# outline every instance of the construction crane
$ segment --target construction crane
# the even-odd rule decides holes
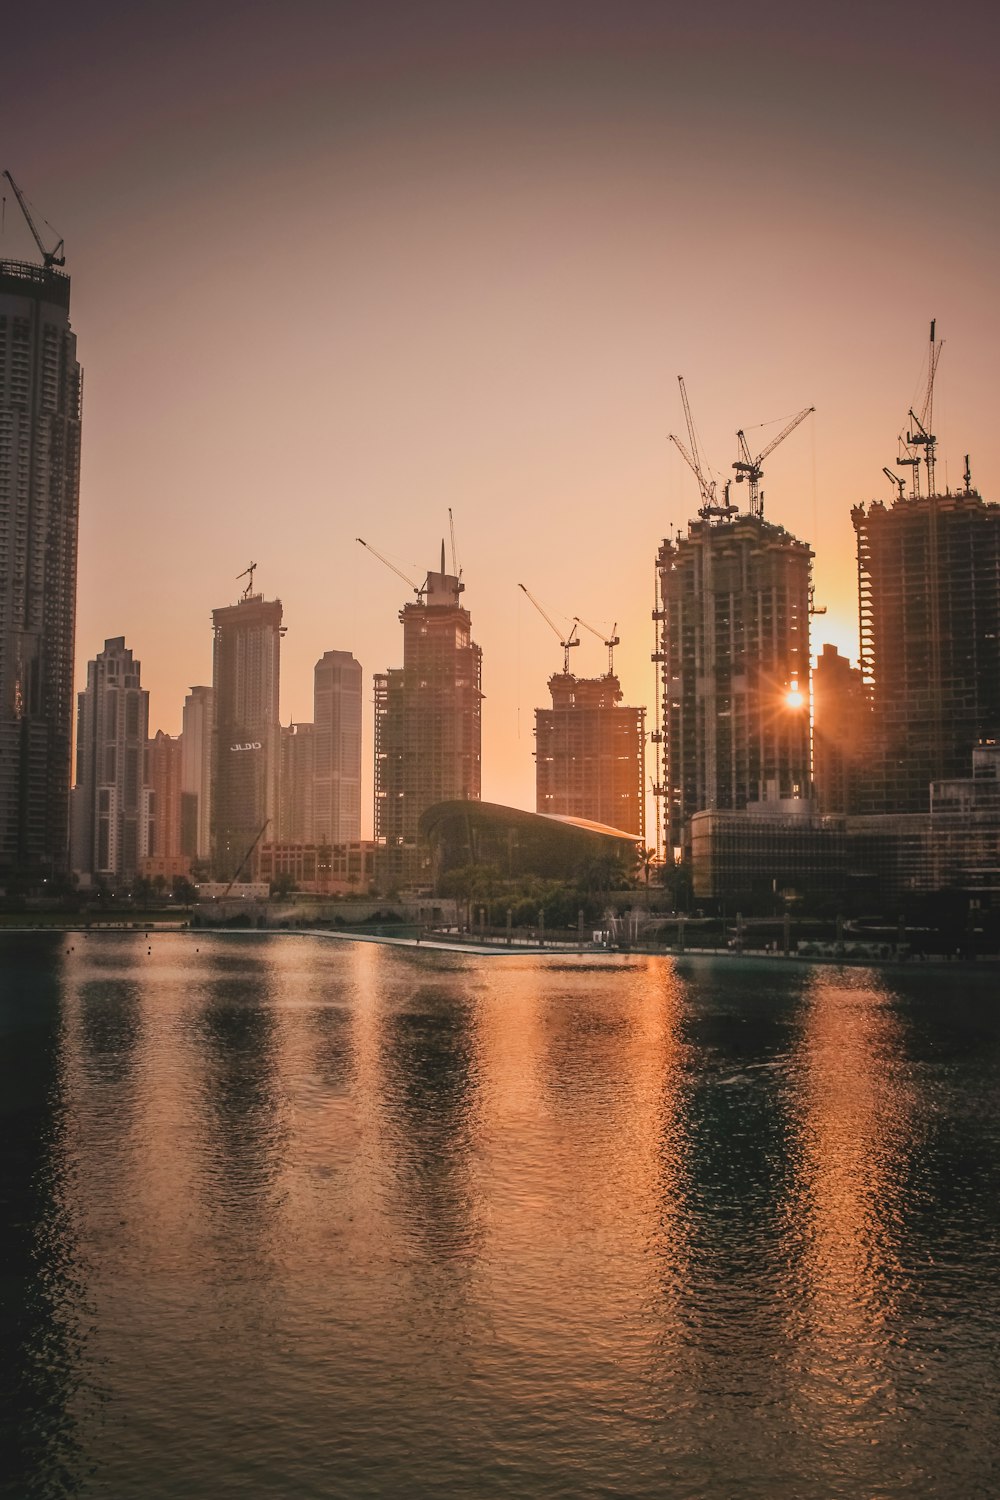
[[[227,886],[221,899],[225,901],[234,886],[269,824],[271,818],[266,818],[261,826]]]
[[[905,442],[908,452],[912,454],[914,449],[923,449],[927,475],[927,496],[935,494],[936,437],[931,430],[933,423],[933,395],[936,370],[944,342],[936,342],[936,319],[932,319],[930,325],[930,345],[927,380],[923,405],[919,416],[910,407],[909,416],[916,431],[909,430],[906,434]],[[908,461],[914,470],[916,493],[919,488],[917,480],[917,466],[920,457],[913,457]]]
[[[26,222],[38,248],[45,269],[65,266],[64,242],[61,237],[52,250],[47,250],[43,242],[21,191],[10,172],[5,169],[3,175],[10,184]]]
[[[808,591],[808,615],[811,617],[821,615],[827,614],[827,606],[823,605],[816,605],[815,600],[815,587],[810,585]]]
[[[747,482],[749,491],[749,514],[758,518],[763,517],[763,495],[759,489],[759,483],[763,475],[762,463],[791,433],[809,415],[815,411],[815,407],[811,406],[800,411],[763,450],[756,458],[752,457],[742,429],[737,432],[737,439],[740,447],[741,459],[733,463],[737,483]]]
[[[883,472],[886,476],[898,489],[898,497],[901,502],[904,497],[905,478],[897,475],[890,469],[886,466],[883,466]]]
[[[737,508],[729,504],[729,481],[725,484],[723,503],[717,504],[717,482],[707,478],[698,446],[697,437],[683,376],[678,376],[678,380],[687,429],[690,449],[673,433],[668,434],[669,440],[673,442],[697,479],[702,499],[699,515],[704,519],[727,516],[734,513]]]
[[[564,653],[564,661],[563,672],[567,676],[569,672],[569,650],[580,645],[577,629],[578,622],[574,621],[573,628],[565,639],[558,627],[522,582],[518,587],[523,591],[539,613],[559,639]]]
[[[425,592],[426,584],[419,586],[400,569],[363,539],[359,537],[355,540],[370,552],[409,586],[419,600]]]
[[[574,617],[575,624],[582,625],[604,644],[608,651],[608,676],[614,676],[613,656],[614,652],[614,647],[620,644],[620,637],[616,634],[617,622],[612,625],[610,638],[604,638],[599,630],[589,624],[580,617]]]
[[[460,579],[461,573],[458,562],[455,538],[455,530],[452,507],[448,507],[448,511],[450,535],[450,540],[453,575]]]
[[[251,562],[247,569],[237,576],[237,581],[247,576],[248,580],[242,596],[243,601],[249,599],[252,593],[253,583],[253,576],[257,566],[256,562]]]

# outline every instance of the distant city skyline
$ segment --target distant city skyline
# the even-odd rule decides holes
[[[628,703],[653,703],[653,562],[658,545],[697,511],[697,487],[666,435],[682,426],[675,376],[685,374],[704,449],[719,476],[731,476],[738,427],[765,440],[805,404],[817,409],[766,466],[766,515],[814,548],[816,600],[828,608],[814,639],[858,656],[852,505],[893,495],[882,473],[921,381],[929,318],[945,341],[936,414],[942,487],[958,488],[966,451],[982,495],[1000,495],[993,412],[1000,314],[994,288],[998,127],[990,74],[1000,21],[983,7],[935,15],[904,7],[811,13],[780,3],[764,16],[726,1],[702,17],[647,4],[510,7],[490,16],[442,7],[319,10],[295,3],[280,17],[221,4],[206,15],[181,1],[169,14],[66,9],[59,22],[20,13],[4,29],[17,61],[0,102],[6,161],[40,215],[63,234],[88,378],[82,481],[76,685],[102,639],[123,633],[142,654],[154,727],[176,734],[189,684],[211,680],[208,615],[253,556],[261,588],[286,602],[281,721],[309,720],[315,655],[334,639],[366,665],[365,734],[371,736],[370,674],[394,662],[398,582],[355,548],[358,528],[401,567],[415,570],[455,516],[460,562],[476,589],[477,637],[484,650],[484,797],[529,808],[533,800],[532,719],[559,656],[515,586],[522,577],[555,616],[619,624],[618,670]],[[33,246],[8,194],[0,255],[30,257]],[[156,536],[155,572],[124,563],[136,533]],[[587,641],[576,670],[600,670],[600,643]]]

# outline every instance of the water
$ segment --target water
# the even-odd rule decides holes
[[[996,1496],[1000,1487],[1000,1439],[995,1418],[1000,1340],[1000,978],[955,968],[871,971],[720,960],[478,958],[296,937],[51,935],[0,937],[0,1098],[5,1144],[0,1194],[6,1224],[0,1345],[5,1496],[165,1500],[169,1497],[689,1497],[693,1500]]]

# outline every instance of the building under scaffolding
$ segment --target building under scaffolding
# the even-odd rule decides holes
[[[660,636],[655,660],[661,664],[664,830],[667,849],[689,843],[691,817],[700,811],[740,811],[755,803],[795,805],[810,794],[809,684],[809,593],[812,552],[808,545],[755,513],[731,518],[727,511],[718,520],[707,514],[689,524],[687,535],[663,541],[658,556]]]
[[[963,493],[901,496],[889,506],[877,501],[851,511],[857,538],[861,655],[861,666],[871,699],[873,739],[871,781],[867,803],[870,812],[923,812],[930,781],[963,777],[975,746],[982,740],[1000,738],[1000,505],[986,503],[968,484]]]
[[[616,828],[645,840],[644,791],[645,709],[622,706],[620,680],[610,672],[596,679],[583,679],[564,671],[549,678],[552,707],[535,712],[536,806],[537,812],[589,820]]]
[[[471,639],[471,615],[459,602],[464,587],[459,577],[446,573],[443,546],[440,572],[430,572],[416,602],[406,604],[398,616],[403,626],[403,667],[375,675],[375,833],[378,846],[376,875],[383,888],[429,883],[429,857],[419,841],[420,814],[437,802],[481,798],[481,649]]]

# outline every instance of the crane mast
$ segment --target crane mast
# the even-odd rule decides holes
[[[725,485],[722,505],[717,502],[717,485],[715,480],[707,478],[698,444],[696,431],[683,376],[677,376],[686,424],[690,449],[673,433],[668,434],[669,440],[673,442],[697,479],[702,502],[699,512],[700,518],[727,517],[737,509],[729,504],[729,482]]]
[[[241,598],[245,601],[251,597],[253,588],[253,576],[258,565],[252,561],[248,567],[241,574],[237,575],[236,581],[246,577],[248,580]]]
[[[742,428],[736,433],[741,456],[733,465],[737,483],[747,482],[749,494],[749,514],[758,518],[763,517],[763,495],[758,487],[763,474],[762,462],[814,411],[815,407],[811,406],[804,409],[791,419],[782,430],[756,457],[752,457]]]
[[[569,650],[580,645],[577,629],[578,622],[574,621],[573,628],[565,639],[558,627],[522,582],[518,586],[524,593],[559,639],[564,653],[563,675],[569,675]]]
[[[620,645],[620,638],[617,634],[617,621],[612,625],[610,637],[606,638],[602,636],[601,632],[580,617],[573,617],[576,625],[582,625],[592,634],[603,643],[608,650],[608,676],[614,676],[614,666],[613,659],[615,646]]]
[[[64,242],[61,237],[51,251],[46,249],[23,195],[9,170],[5,169],[3,175],[10,184],[28,227],[34,239],[45,268],[60,267],[65,265]]]
[[[927,475],[927,496],[935,494],[936,437],[931,430],[933,423],[933,396],[936,371],[944,341],[936,341],[936,319],[932,319],[930,325],[930,345],[928,363],[928,373],[924,399],[920,416],[910,407],[909,414],[914,430],[907,430],[905,442],[908,451],[911,455],[915,449],[923,449]],[[915,494],[918,490],[918,474],[919,456],[898,462],[908,462],[913,469],[915,482]]]

